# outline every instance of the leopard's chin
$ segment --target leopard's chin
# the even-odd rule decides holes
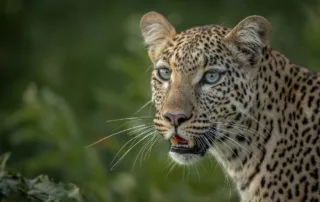
[[[170,157],[177,163],[181,165],[191,165],[195,163],[200,160],[203,156],[198,154],[190,154],[192,153],[186,154],[187,153],[183,154],[182,154],[175,152],[170,151],[169,154]]]

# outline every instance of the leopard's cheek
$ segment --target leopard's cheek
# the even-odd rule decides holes
[[[153,102],[155,107],[159,110],[162,108],[162,105],[168,90],[168,82],[162,82],[157,79],[154,75],[152,75],[151,80],[152,98],[152,102]]]
[[[215,122],[219,119],[224,116],[225,109],[228,102],[228,97],[227,99],[228,94],[226,90],[226,88],[219,86],[206,86],[199,88],[196,93],[197,102],[199,114],[203,113],[207,115],[208,119],[207,121],[211,122]]]
[[[156,109],[159,110],[161,110],[162,106],[165,96],[166,92],[164,90],[160,89],[153,89],[152,96],[152,100]]]
[[[163,105],[166,94],[167,93],[165,88],[163,88],[163,84],[157,80],[153,78],[151,82],[152,92],[152,101],[154,105],[155,109],[154,120],[154,126],[159,135],[164,136],[168,129],[167,125],[163,120],[162,113],[163,115]]]

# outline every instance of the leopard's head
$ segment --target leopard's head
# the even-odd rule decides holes
[[[178,164],[192,164],[203,156],[212,147],[223,142],[227,138],[223,131],[227,124],[239,120],[250,110],[255,99],[253,82],[258,64],[261,59],[262,52],[266,49],[269,39],[270,25],[266,19],[258,16],[252,16],[245,19],[232,29],[214,25],[192,28],[180,33],[176,33],[175,29],[164,16],[155,12],[150,12],[142,17],[140,25],[141,31],[148,49],[148,53],[153,65],[153,70],[151,79],[152,93],[152,100],[156,109],[154,124],[156,129],[166,140],[170,140],[171,148],[169,154]]]

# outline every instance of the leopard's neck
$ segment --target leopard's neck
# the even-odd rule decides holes
[[[233,121],[233,125],[229,124],[228,128],[221,128],[225,133],[227,137],[214,148],[210,150],[236,184],[243,198],[249,198],[253,196],[255,191],[259,185],[260,180],[259,175],[266,169],[272,169],[272,162],[272,152],[275,148],[277,143],[284,134],[283,128],[281,127],[282,117],[294,108],[286,104],[287,100],[291,98],[292,90],[294,83],[294,77],[289,75],[303,75],[307,74],[307,70],[290,63],[288,59],[284,56],[275,51],[268,49],[262,58],[257,70],[256,76],[253,82],[254,96],[251,108],[247,114],[241,114],[241,118]]]

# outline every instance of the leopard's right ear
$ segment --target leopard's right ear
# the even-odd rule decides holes
[[[254,65],[258,61],[261,56],[263,48],[267,47],[269,45],[271,26],[269,22],[264,18],[260,16],[250,16],[241,21],[238,25],[231,30],[224,38],[224,40],[231,51],[238,60],[242,62],[250,65]]]
[[[175,29],[171,23],[162,15],[156,12],[149,12],[143,16],[140,22],[140,28],[145,42],[148,47],[148,53],[151,60],[153,62],[156,60],[159,55],[159,54],[164,47],[170,39],[174,38],[173,37],[176,33]]]

